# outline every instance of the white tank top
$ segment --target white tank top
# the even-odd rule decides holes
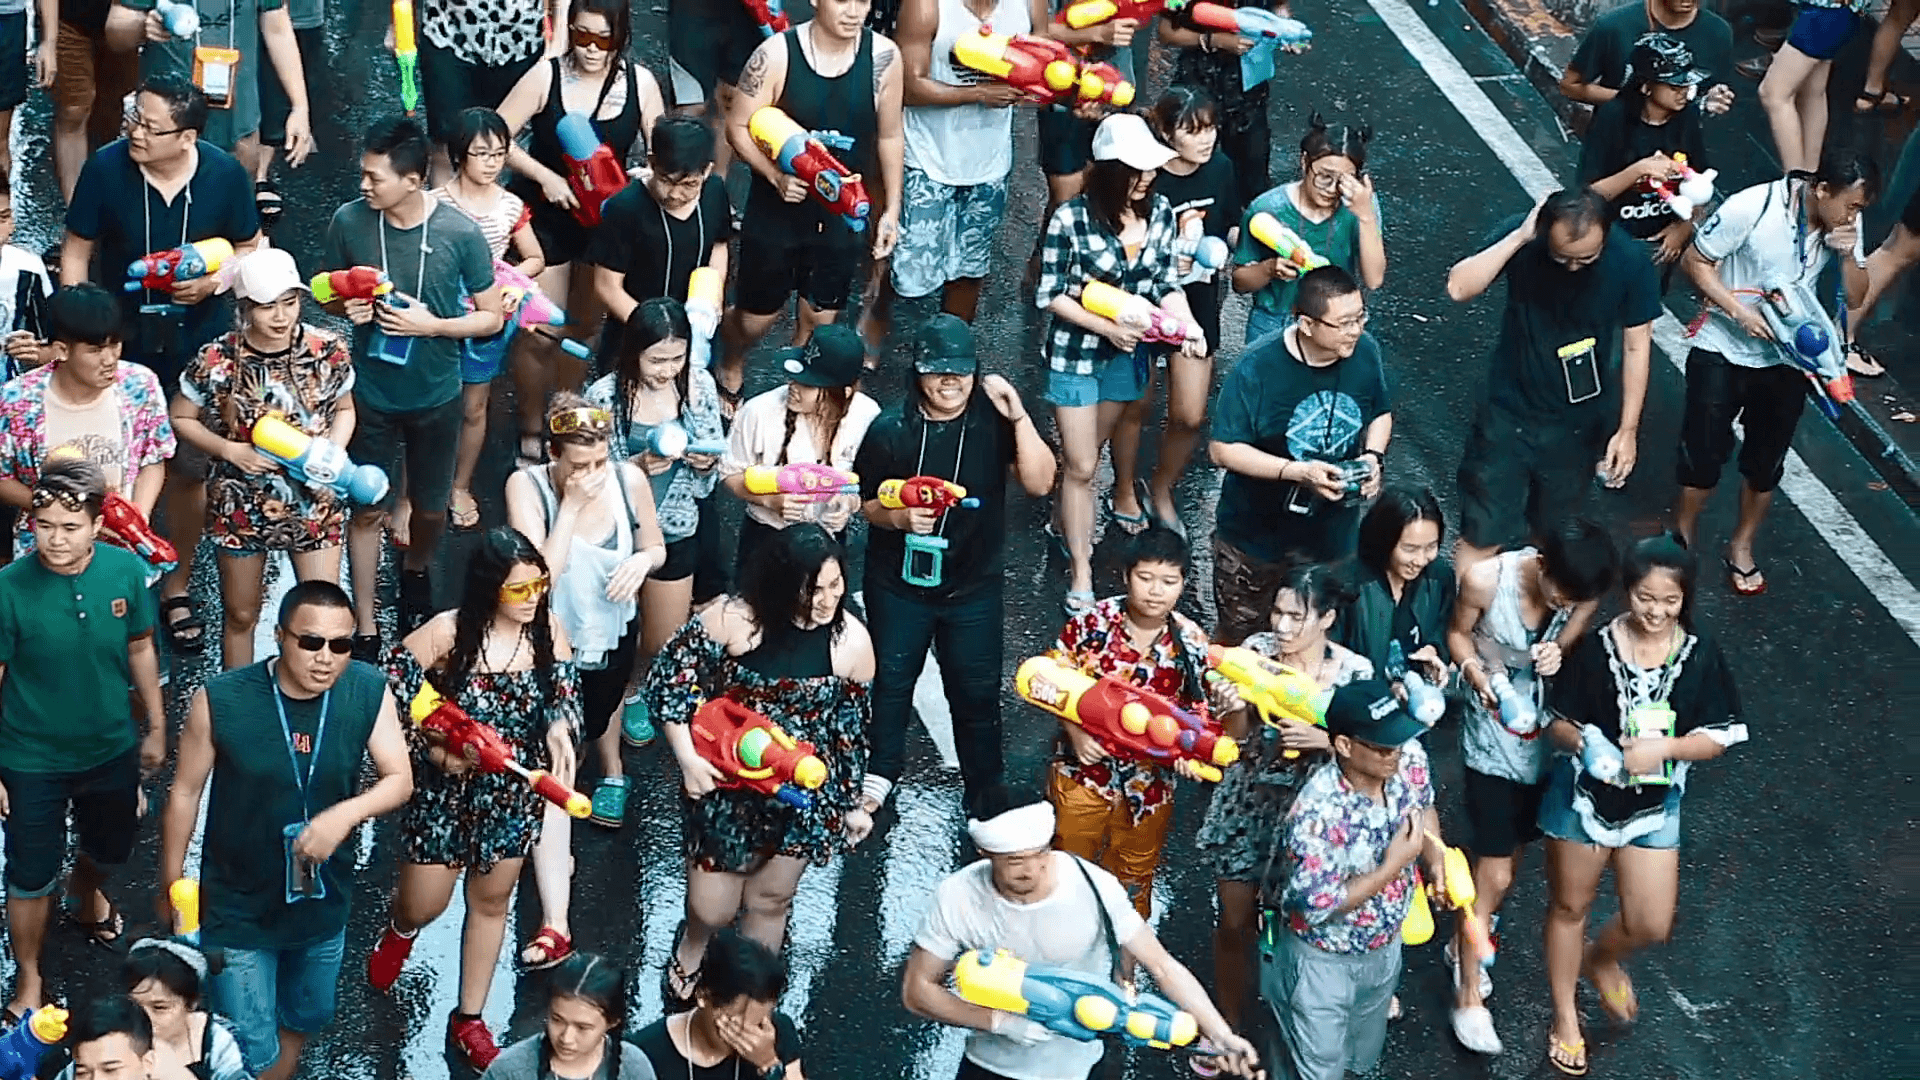
[[[1009,173],[1013,161],[1011,127],[1015,107],[992,108],[975,104],[955,106],[907,106],[903,111],[906,166],[922,171],[932,180],[955,188],[998,181]],[[939,19],[928,72],[933,80],[952,85],[965,85],[992,77],[967,70],[957,72],[952,55],[953,43],[963,34],[976,34],[984,23],[960,0],[938,0]],[[1024,0],[999,0],[986,22],[996,34],[1031,33],[1031,13]]]

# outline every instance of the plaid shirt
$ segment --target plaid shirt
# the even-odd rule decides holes
[[[1159,303],[1179,289],[1174,248],[1179,229],[1168,200],[1154,193],[1146,233],[1138,257],[1130,261],[1120,239],[1089,217],[1085,196],[1077,196],[1057,208],[1047,228],[1043,250],[1043,264],[1035,301],[1037,307],[1045,311],[1056,297],[1069,296],[1077,300],[1085,281],[1098,280]],[[1052,320],[1046,355],[1052,371],[1091,376],[1106,362],[1122,355],[1103,337],[1056,316]]]

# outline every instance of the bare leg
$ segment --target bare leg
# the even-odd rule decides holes
[[[1712,494],[1712,489],[1693,488],[1682,486],[1679,491],[1675,504],[1675,528],[1682,540],[1690,550],[1697,550],[1696,540],[1698,518]]]
[[[410,543],[404,554],[403,565],[407,571],[424,572],[436,551],[445,529],[447,515],[445,506],[434,508],[430,511],[416,506],[411,517],[410,528]]]
[[[532,851],[533,872],[542,914],[542,924],[571,939],[570,918],[571,884],[576,864],[571,853],[571,820],[562,808],[543,802],[542,832]],[[556,778],[571,787],[576,779],[572,770],[563,775],[556,773]],[[530,960],[529,950],[521,952],[523,961]]]
[[[493,971],[500,957],[509,903],[525,859],[502,860],[485,874],[468,873],[465,878],[466,914],[463,928],[458,1012],[477,1015],[484,1007],[490,987]]]
[[[687,876],[686,919],[680,942],[673,959],[690,979],[696,977],[708,942],[718,929],[731,925],[738,916],[744,897],[747,875],[703,870],[690,865]],[[676,993],[691,994],[692,985],[674,986]]]
[[[795,326],[792,342],[795,346],[806,345],[817,327],[835,322],[839,314],[839,310],[829,310],[817,309],[804,299],[798,299],[797,304]]]
[[[894,303],[897,297],[891,281],[890,259],[873,261],[867,287],[864,294],[863,311],[858,326],[870,358],[875,361],[881,356],[891,326]]]
[[[738,393],[744,385],[746,355],[749,349],[763,339],[779,317],[779,312],[764,315],[748,313],[733,307],[727,313],[722,325],[722,354],[715,372],[716,383],[721,390]]]
[[[1100,441],[1098,406],[1056,407],[1056,421],[1063,447],[1063,464],[1056,505],[1060,532],[1067,546],[1072,564],[1071,591],[1088,592],[1092,589],[1091,557],[1094,514],[1092,484],[1098,460]]]
[[[1550,889],[1550,901],[1545,924],[1544,955],[1553,1013],[1552,1034],[1554,1039],[1569,1046],[1581,1041],[1576,995],[1585,949],[1585,933],[1589,912],[1602,874],[1610,858],[1608,849],[1550,838],[1546,840],[1546,859]]]
[[[1832,61],[1822,61],[1802,86],[1798,101],[1798,106],[1802,129],[1801,156],[1802,164],[1800,168],[1811,170],[1817,168],[1824,146],[1824,139],[1829,121],[1828,92],[1832,66]]]
[[[338,583],[340,578],[341,549],[336,546],[290,556],[297,581],[323,580]]]
[[[290,1080],[297,1066],[307,1036],[302,1034],[282,1029],[279,1032],[279,1055],[273,1063],[259,1074],[259,1080]]]
[[[1620,903],[1619,913],[1605,924],[1586,953],[1586,969],[1604,991],[1619,985],[1631,986],[1619,964],[1634,952],[1649,946],[1668,942],[1671,937],[1678,885],[1678,849],[1651,849],[1629,846],[1615,850],[1613,860],[1615,884]],[[1630,997],[1625,1006],[1630,1014],[1635,1006]],[[1620,1008],[1620,1002],[1608,1002],[1609,1008]]]
[[[1877,100],[1886,88],[1886,77],[1906,30],[1920,14],[1920,0],[1894,0],[1877,28],[1870,47],[1869,63],[1864,78],[1863,97]]]
[[[85,99],[63,104],[56,108],[53,127],[52,146],[55,171],[64,201],[70,202],[81,170],[90,154],[88,131],[94,98],[89,94]]]
[[[461,873],[460,869],[446,865],[401,863],[398,870],[396,888],[391,908],[390,919],[393,928],[404,935],[411,935],[435,920],[446,910]]]
[[[168,598],[188,595],[188,584],[195,553],[203,533],[207,501],[205,480],[184,477],[169,466],[158,507],[164,528],[160,529],[177,550],[179,559],[177,568],[167,575],[162,587],[162,596]]]
[[[1773,491],[1755,492],[1743,482],[1740,499],[1738,522],[1727,546],[1726,557],[1735,566],[1743,569],[1756,566],[1753,553],[1753,547],[1758,530],[1773,499]]]
[[[15,989],[7,1010],[20,1014],[45,1005],[45,991],[40,962],[47,930],[47,923],[53,907],[53,895],[32,898],[8,897],[6,908],[7,923],[12,954],[16,965]]]
[[[979,278],[961,278],[947,283],[943,291],[942,311],[956,316],[970,323],[974,321],[983,281]]]
[[[807,863],[803,860],[787,856],[776,856],[746,878],[743,900],[746,911],[741,923],[742,934],[761,943],[777,954],[783,949],[792,900]]]
[[[559,330],[563,335],[576,341],[591,342],[605,316],[605,308],[593,286],[593,274],[590,267],[584,273],[572,274],[570,266],[557,268],[562,276],[548,293],[550,297],[565,299],[568,323]],[[556,387],[577,392],[584,386],[587,369],[586,361],[560,349],[555,345]],[[547,288],[546,282],[554,270],[549,270],[541,275],[543,289]]]
[[[1151,481],[1152,515],[1161,521],[1176,522],[1178,518],[1172,490],[1187,467],[1199,442],[1213,371],[1212,357],[1196,359],[1175,355],[1170,359],[1167,419],[1162,436],[1161,450]]]
[[[1253,882],[1217,881],[1219,904],[1219,920],[1213,933],[1214,997],[1222,1015],[1235,1030],[1239,1030],[1245,1017],[1245,1006],[1251,989],[1252,975],[1251,955],[1257,934],[1258,892]]]
[[[265,554],[232,555],[222,553],[216,560],[223,602],[222,656],[224,671],[252,664],[254,638],[262,607],[264,588],[263,578],[266,562]]]
[[[1482,926],[1490,926],[1492,916],[1498,913],[1512,885],[1514,868],[1522,852],[1517,849],[1513,855],[1502,857],[1479,857],[1474,862],[1472,871],[1477,897],[1472,912]],[[1456,931],[1455,942],[1459,967],[1462,974],[1456,996],[1456,1007],[1465,1008],[1483,1005],[1477,974],[1482,959],[1465,933]]]
[[[1859,326],[1870,316],[1889,286],[1920,260],[1920,235],[1909,230],[1904,224],[1896,223],[1888,237],[1868,258],[1869,287],[1859,308],[1848,310],[1848,324],[1850,332],[1856,333]]]
[[[531,446],[537,442],[544,445],[547,402],[551,387],[550,345],[534,333],[519,333],[508,347],[508,364],[514,385],[517,414],[518,452],[523,458],[538,459],[542,451],[530,451]]]
[[[1806,104],[1810,80],[1819,79],[1821,100],[1824,106],[1824,85],[1829,64],[1809,57],[1790,44],[1783,44],[1778,50],[1759,87],[1759,98],[1766,113],[1783,171],[1813,168],[1816,162],[1808,160]]]
[[[376,617],[376,598],[385,514],[376,508],[357,511],[350,520],[348,530],[349,570],[356,617],[356,632],[363,635],[373,635],[379,632]]]
[[[1115,513],[1133,517],[1139,517],[1145,511],[1139,504],[1137,485],[1137,461],[1144,423],[1151,405],[1158,377],[1156,369],[1150,368],[1148,383],[1138,401],[1122,403],[1102,403],[1100,407],[1103,421],[1111,407],[1113,416],[1109,438],[1114,477],[1112,500]]]
[[[485,442],[491,383],[474,383],[462,388],[463,420],[456,453],[456,466],[451,503],[463,508],[474,505],[471,489],[472,478]]]

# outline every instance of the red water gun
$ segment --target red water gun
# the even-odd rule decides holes
[[[829,150],[822,136],[808,132],[782,110],[773,106],[760,107],[749,119],[749,132],[761,149],[784,173],[802,179],[819,203],[840,216],[853,232],[864,232],[871,212],[871,201],[862,181]]]
[[[1047,105],[1075,100],[1102,102],[1124,107],[1134,99],[1134,89],[1110,63],[1089,63],[1062,42],[1024,34],[995,34],[983,25],[978,34],[963,34],[953,43],[953,58],[962,66],[991,76],[1023,92],[1034,104]]]
[[[603,204],[627,185],[630,177],[611,147],[602,142],[588,117],[579,113],[568,112],[557,122],[556,131],[568,169],[567,181],[577,201],[572,213],[580,224],[591,228],[600,225]]]
[[[164,572],[172,571],[178,564],[178,552],[169,541],[154,531],[146,517],[128,500],[119,494],[110,492],[103,499],[102,521],[124,544],[154,567]]]
[[[810,791],[820,789],[828,775],[812,743],[797,740],[766,716],[727,697],[710,699],[699,707],[689,721],[695,749],[701,757],[726,775],[722,787],[754,790],[798,809],[811,805]]]
[[[786,32],[791,26],[789,18],[784,11],[782,0],[743,0],[747,9],[754,19],[764,38],[770,38],[778,34]]]
[[[965,487],[937,477],[921,475],[903,479],[890,479],[881,482],[877,492],[877,500],[888,509],[912,508],[933,510],[943,512],[952,508],[975,509],[981,505],[979,498],[969,497]]]
[[[1166,10],[1178,11],[1187,6],[1188,0],[1079,0],[1069,4],[1056,16],[1055,21],[1076,29],[1081,29],[1115,20],[1134,20],[1143,23]]]
[[[1027,659],[1016,672],[1016,690],[1024,700],[1082,728],[1112,754],[1127,759],[1165,765],[1184,759],[1194,764],[1196,773],[1206,780],[1219,781],[1220,769],[1239,760],[1239,746],[1215,725],[1155,694],[1110,676],[1094,677],[1048,654]]]
[[[309,288],[315,300],[324,305],[350,299],[370,300],[391,295],[395,286],[385,271],[373,266],[358,265],[350,268],[317,273],[309,280]]]
[[[431,684],[424,682],[409,706],[413,722],[436,739],[447,753],[463,757],[482,772],[493,774],[510,773],[522,779],[537,794],[563,809],[573,818],[586,818],[591,812],[591,799],[569,788],[544,770],[527,768],[518,762],[512,749],[494,727],[474,720],[464,709],[441,695]]]

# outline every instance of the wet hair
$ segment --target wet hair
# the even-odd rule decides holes
[[[1342,612],[1355,599],[1356,594],[1346,568],[1337,564],[1301,562],[1291,566],[1283,573],[1273,596],[1269,602],[1269,608],[1277,604],[1279,592],[1291,592],[1300,597],[1313,615]]]
[[[1427,487],[1394,486],[1386,488],[1360,522],[1355,558],[1361,567],[1384,578],[1393,552],[1407,528],[1417,521],[1432,521],[1438,529],[1440,540],[1444,541],[1446,525],[1438,500],[1433,491]]]
[[[550,446],[555,450],[571,446],[589,446],[609,444],[612,436],[611,426],[597,430],[591,427],[581,427],[564,434],[552,432],[552,420],[559,415],[576,410],[590,410],[598,408],[577,391],[556,391],[550,399],[546,417],[547,432],[545,436]]]
[[[1811,172],[1796,170],[1788,174],[1790,179],[1802,179],[1812,186],[1826,186],[1831,194],[1837,194],[1860,184],[1869,202],[1880,195],[1882,179],[1881,171],[1875,158],[1850,146],[1829,144],[1823,151],[1817,168]]]
[[[102,347],[122,341],[122,314],[119,298],[91,281],[59,288],[47,303],[47,316],[52,341],[70,346],[78,344]]]
[[[222,956],[218,951],[208,952],[181,938],[148,938],[134,943],[122,966],[122,982],[129,995],[151,980],[185,1002],[189,1011],[197,1011],[202,1004],[203,977],[186,956],[197,956],[209,976],[222,970]]]
[[[401,114],[394,114],[376,119],[368,128],[364,140],[365,154],[387,157],[391,169],[399,176],[413,175],[424,181],[427,175],[430,147],[426,128],[419,119]]]
[[[1189,573],[1191,566],[1191,550],[1186,540],[1174,531],[1159,524],[1154,524],[1129,540],[1124,549],[1123,571],[1128,575],[1142,563],[1163,563],[1176,567],[1184,577]]]
[[[763,647],[778,648],[776,643],[799,632],[796,622],[809,612],[812,594],[824,565],[830,560],[838,562],[844,576],[848,564],[843,547],[821,525],[803,521],[776,531],[754,554],[742,573],[738,596],[747,605],[762,636]],[[830,624],[832,637],[837,638],[845,622],[845,595]]]
[[[447,150],[451,167],[457,172],[463,169],[464,163],[476,143],[489,139],[498,140],[504,148],[512,145],[512,135],[506,121],[494,109],[483,107],[472,107],[464,110],[456,116],[452,133],[447,143]]]
[[[1309,271],[1300,277],[1292,309],[1296,315],[1323,320],[1335,299],[1361,292],[1361,286],[1351,273],[1341,267],[1329,264]]]
[[[696,994],[712,1005],[723,1005],[745,998],[752,1001],[769,1003],[777,1001],[785,989],[787,974],[780,957],[761,943],[727,926],[717,931],[708,943],[694,989]]]
[[[583,14],[598,14],[607,19],[614,42],[610,54],[615,63],[628,62],[627,54],[630,43],[632,26],[632,15],[629,0],[571,0],[567,16],[569,28]],[[617,72],[617,66],[615,71],[608,74],[612,78]]]
[[[144,79],[137,90],[137,94],[151,94],[162,99],[166,103],[170,119],[176,128],[190,129],[197,133],[204,131],[208,120],[209,110],[207,99],[201,89],[183,74],[169,71],[156,73]]]
[[[1628,594],[1652,573],[1663,570],[1673,573],[1682,592],[1683,600],[1679,620],[1684,629],[1692,631],[1696,583],[1698,574],[1698,560],[1677,534],[1669,531],[1645,538],[1629,546],[1623,554],[1620,563],[1620,573],[1623,590]]]
[[[500,606],[499,592],[516,565],[529,564],[546,574],[550,571],[542,553],[524,534],[505,526],[486,530],[470,556],[455,617],[454,644],[445,659],[425,676],[443,696],[458,702],[482,651],[485,634]],[[536,676],[540,687],[542,708],[553,704],[554,649],[549,591],[540,597],[532,623],[523,631],[532,643]]]
[[[656,122],[648,140],[648,157],[655,173],[666,179],[696,174],[714,164],[714,135],[708,124],[699,117],[682,114],[667,114]]]
[[[1147,117],[1150,127],[1161,140],[1166,141],[1177,131],[1196,131],[1218,126],[1219,111],[1215,101],[1204,89],[1184,84],[1176,84],[1168,88],[1157,101]]]
[[[31,488],[34,493],[48,492],[61,503],[78,503],[89,516],[96,519],[101,515],[107,488],[105,477],[99,465],[76,453],[63,453],[45,460]]]
[[[1343,124],[1331,125],[1316,111],[1310,117],[1308,130],[1299,145],[1304,165],[1310,167],[1312,163],[1326,156],[1344,156],[1353,163],[1358,173],[1365,174],[1367,151],[1372,135],[1371,125],[1352,126]]]
[[[816,387],[819,393],[818,414],[812,418],[815,431],[815,445],[822,455],[827,454],[837,438],[838,428],[847,415],[857,390],[854,384],[842,387]],[[788,464],[788,455],[800,414],[793,410],[789,390],[789,403],[784,416],[784,428],[778,464]]]
[[[352,605],[349,596],[341,586],[321,578],[298,582],[287,591],[279,606],[277,625],[283,629],[289,626],[294,615],[302,607],[310,606],[322,608],[352,611]]]
[[[1088,216],[1096,223],[1117,237],[1122,229],[1121,214],[1128,209],[1143,219],[1150,215],[1153,195],[1150,189],[1145,198],[1131,204],[1127,201],[1130,191],[1141,175],[1141,171],[1117,160],[1093,160],[1087,172],[1083,190]]]
[[[1571,236],[1576,239],[1586,237],[1597,227],[1604,233],[1609,226],[1612,216],[1606,199],[1587,186],[1555,191],[1547,197],[1541,205],[1536,224],[1536,233],[1543,241],[1555,226],[1566,225]]]
[[[151,1021],[144,1009],[127,994],[112,994],[94,1000],[76,1010],[68,1028],[66,1046],[75,1050],[83,1045],[100,1041],[117,1034],[125,1036],[135,1055],[146,1055],[153,1047],[153,1034]]]
[[[599,954],[576,951],[553,968],[549,976],[548,999],[571,998],[587,1002],[599,1011],[616,1034],[625,1027],[627,1009],[624,971],[618,964]]]
[[[1565,522],[1541,538],[1538,549],[1542,557],[1544,573],[1576,603],[1594,600],[1606,594],[1614,584],[1618,562],[1615,545],[1604,527],[1587,518],[1576,518]]]
[[[624,433],[628,424],[629,403],[642,384],[640,357],[649,349],[663,341],[677,339],[691,342],[692,332],[684,304],[670,297],[655,297],[643,301],[635,308],[619,331],[619,351],[613,409],[615,431]],[[674,379],[682,410],[690,397],[691,373],[691,357]]]

